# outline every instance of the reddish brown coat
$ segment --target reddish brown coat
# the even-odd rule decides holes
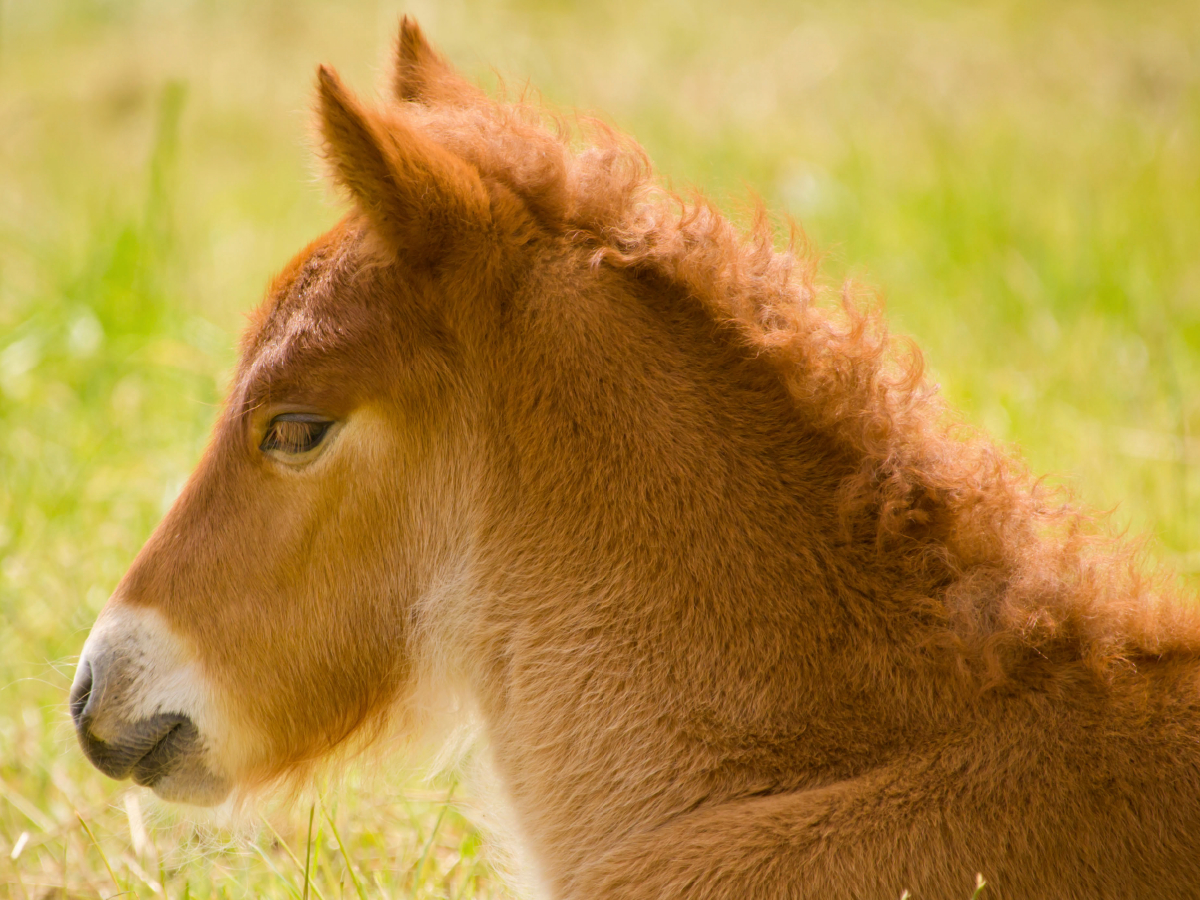
[[[321,133],[333,172],[356,210],[280,275],[247,334],[230,401],[200,468],[121,586],[121,604],[154,606],[191,646],[229,703],[228,715],[262,739],[237,777],[248,784],[299,770],[352,737],[419,720],[433,681],[451,685],[472,703],[537,884],[563,898],[914,897],[965,900],[981,871],[994,898],[1200,897],[1200,616],[1089,516],[1040,489],[1017,461],[949,416],[923,376],[919,355],[893,347],[877,313],[820,301],[810,258],[775,249],[765,214],[744,238],[706,201],[683,202],[657,186],[637,145],[592,121],[577,142],[536,106],[496,103],[458,77],[407,20],[402,28],[393,104],[368,110],[324,67],[319,78]],[[340,428],[315,463],[282,464],[257,449],[273,415],[296,408],[326,413]]]

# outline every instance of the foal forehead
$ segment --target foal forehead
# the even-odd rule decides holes
[[[362,317],[362,310],[355,308],[356,292],[353,282],[360,265],[356,248],[359,236],[343,221],[299,252],[273,280],[264,300],[252,314],[242,346],[242,363],[247,364],[263,356],[277,355],[278,350],[293,344],[336,342],[338,337],[347,335],[351,324]]]
[[[343,221],[300,251],[272,281],[264,301],[254,313],[243,350],[247,355],[264,345],[279,341],[297,330],[303,331],[305,322],[336,318],[339,306],[347,306],[348,292],[339,290],[353,273],[357,237],[347,221]]]
[[[253,314],[241,346],[240,381],[249,394],[257,393],[261,385],[291,380],[327,358],[345,357],[345,351],[373,332],[370,307],[362,302],[363,287],[355,282],[362,267],[358,246],[360,236],[352,222],[344,221],[306,247],[274,278],[265,300]]]

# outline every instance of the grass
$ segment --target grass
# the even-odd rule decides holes
[[[329,60],[363,91],[376,82],[401,8],[392,2],[188,3],[0,0],[0,743],[0,893],[15,897],[86,896],[194,897],[491,896],[502,892],[457,801],[446,804],[447,787],[415,787],[403,777],[353,776],[317,808],[278,809],[256,828],[232,832],[107,781],[82,761],[65,716],[65,697],[77,653],[93,617],[198,458],[226,381],[243,312],[258,300],[270,274],[339,213],[316,179],[305,140],[314,64]],[[730,9],[715,0],[593,5],[547,0],[473,4],[429,1],[407,7],[466,71],[494,83],[489,65],[538,85],[551,101],[599,110],[640,138],[675,187],[698,185],[728,204],[756,190],[772,208],[795,215],[825,255],[829,278],[855,275],[885,295],[896,331],[915,336],[948,396],[978,421],[1133,530],[1152,533],[1158,556],[1200,584],[1200,53],[1200,7],[1190,2],[1133,3],[765,2]]]

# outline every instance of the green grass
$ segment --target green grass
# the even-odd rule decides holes
[[[270,826],[236,832],[157,805],[92,771],[75,747],[64,705],[75,657],[93,617],[199,456],[228,375],[242,314],[258,300],[270,274],[339,214],[306,150],[314,64],[328,60],[363,91],[378,81],[401,7],[390,2],[193,3],[0,0],[0,896],[151,896],[159,882],[170,896],[303,897],[306,855],[312,896],[490,896],[501,891],[457,802],[446,812],[444,787],[414,787],[401,774],[331,791],[308,832],[309,808],[275,810]],[[494,84],[490,64],[519,84],[527,76],[551,101],[599,111],[640,138],[675,187],[699,186],[730,205],[757,191],[772,208],[795,215],[826,257],[831,280],[851,273],[886,297],[896,331],[915,335],[944,391],[973,420],[1021,447],[1035,470],[1052,472],[1135,531],[1151,532],[1159,555],[1195,586],[1200,572],[1200,6],[1192,3],[879,2],[729,4],[704,2],[574,4],[559,0],[499,3],[422,2],[406,7],[466,71]]]

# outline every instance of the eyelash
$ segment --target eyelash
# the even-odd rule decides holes
[[[276,451],[290,455],[300,455],[315,449],[322,442],[333,422],[318,416],[299,413],[290,413],[277,416],[270,421],[259,449],[265,452]]]

